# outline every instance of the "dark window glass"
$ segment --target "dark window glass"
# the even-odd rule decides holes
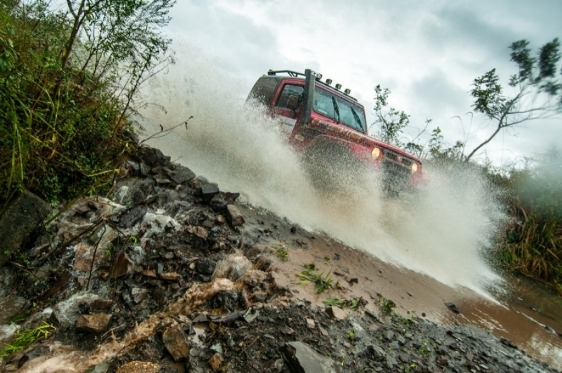
[[[287,108],[287,103],[290,95],[302,96],[300,95],[302,95],[304,91],[304,87],[296,85],[286,84],[283,88],[283,89],[276,105],[277,107],[282,108]]]
[[[333,94],[328,91],[316,86],[313,106],[313,110],[322,115],[335,120],[339,123],[341,123],[358,131],[365,133],[365,114],[361,107],[353,104],[352,102],[345,100],[338,96]]]

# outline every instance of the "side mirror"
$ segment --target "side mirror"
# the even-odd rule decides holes
[[[293,111],[297,109],[299,100],[297,95],[289,95],[289,97],[287,103],[287,107]]]

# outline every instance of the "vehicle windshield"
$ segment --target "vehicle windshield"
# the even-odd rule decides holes
[[[313,106],[313,110],[318,113],[334,120],[358,131],[365,133],[365,117],[364,112],[361,107],[341,98],[316,85]]]

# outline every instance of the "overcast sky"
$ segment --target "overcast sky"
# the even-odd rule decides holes
[[[454,1],[450,0],[412,1],[395,0],[327,1],[185,0],[179,0],[171,13],[173,19],[169,28],[173,37],[196,47],[212,58],[214,67],[241,80],[241,86],[233,88],[245,97],[258,77],[270,69],[287,69],[304,72],[304,68],[312,68],[348,88],[366,108],[369,123],[373,122],[374,87],[379,84],[391,90],[390,105],[411,114],[411,134],[416,134],[427,118],[433,119],[432,128],[439,125],[450,145],[457,140],[468,139],[467,151],[472,149],[492,132],[495,127],[480,117],[467,115],[472,103],[469,94],[473,80],[494,67],[504,82],[516,71],[510,59],[508,46],[515,40],[529,39],[534,52],[540,46],[556,37],[562,38],[562,0]],[[547,121],[533,122],[500,135],[486,148],[488,156],[499,164],[541,151],[545,145],[562,145],[562,116]],[[189,64],[189,55],[178,53],[177,64]]]

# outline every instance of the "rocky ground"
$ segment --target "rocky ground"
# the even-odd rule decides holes
[[[361,280],[350,273],[324,273],[312,261],[290,276],[299,280],[296,286],[279,269],[292,258],[290,250],[278,237],[303,233],[292,240],[298,245],[308,245],[305,240],[323,240],[270,214],[258,215],[253,207],[237,204],[238,194],[226,192],[185,167],[173,163],[157,149],[142,148],[125,164],[111,196],[85,198],[64,209],[1,267],[0,336],[0,372],[17,372],[320,372],[552,372],[557,371],[525,354],[509,341],[471,325],[440,326],[416,313],[394,312],[395,303],[379,294],[361,297],[348,290]],[[306,299],[304,288],[311,292],[337,291],[337,297],[324,298],[324,303]],[[31,345],[14,352],[23,334]],[[451,302],[450,313],[458,311]],[[247,222],[251,210],[253,225]],[[341,254],[329,253],[335,260]]]

